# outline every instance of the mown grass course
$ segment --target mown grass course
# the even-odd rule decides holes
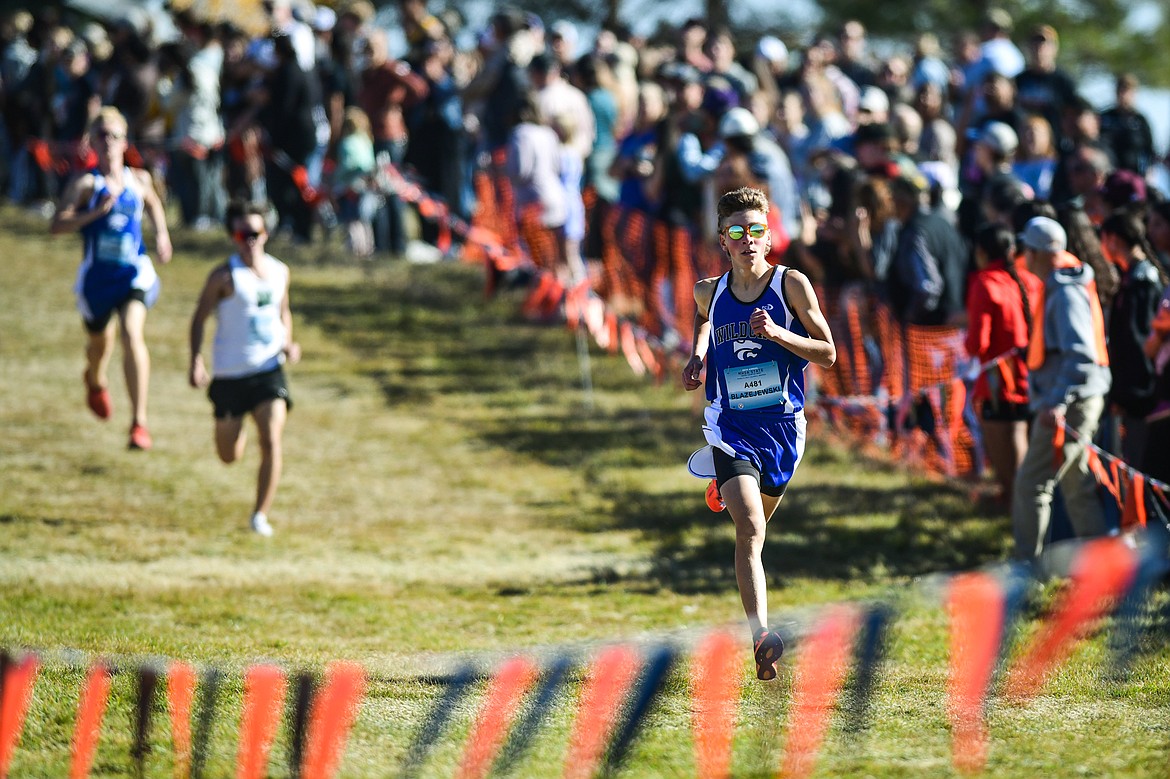
[[[229,249],[225,236],[177,233],[175,262],[160,269],[164,294],[149,318],[153,452],[126,451],[128,416],[118,351],[110,371],[115,417],[102,424],[86,410],[81,379],[83,335],[70,291],[80,251],[77,237],[49,238],[45,222],[8,208],[0,222],[0,647],[44,649],[45,659],[10,776],[66,777],[75,709],[86,662],[107,656],[118,668],[93,775],[136,776],[130,756],[136,665],[174,658],[225,669],[226,693],[211,737],[205,777],[233,777],[244,668],[263,660],[318,673],[332,660],[354,660],[369,672],[368,688],[339,773],[354,778],[397,776],[413,739],[452,672],[468,661],[486,673],[512,653],[587,660],[595,649],[621,640],[647,647],[669,641],[684,651],[620,773],[634,778],[694,775],[686,652],[706,630],[730,623],[743,638],[743,675],[733,766],[736,776],[771,776],[779,765],[791,684],[791,658],[774,684],[755,683],[731,563],[734,538],[729,521],[704,507],[701,483],[685,473],[686,456],[702,442],[696,399],[683,393],[672,374],[661,387],[634,377],[620,358],[594,351],[592,407],[582,393],[573,336],[562,327],[524,322],[515,291],[484,300],[482,269],[460,264],[356,263],[331,245],[301,251],[276,241],[269,249],[293,266],[292,308],[305,360],[290,370],[295,405],[287,425],[285,477],[271,517],[277,536],[259,539],[246,530],[258,463],[254,447],[232,468],[214,458],[210,403],[186,383],[187,325],[204,278]],[[837,715],[817,767],[820,776],[952,776],[946,711],[947,623],[932,573],[969,569],[1006,557],[1009,522],[972,506],[967,492],[857,458],[814,435],[806,459],[773,525],[765,552],[773,614],[793,633],[834,602],[886,600],[897,612],[866,729],[852,734]],[[1127,679],[1108,683],[1105,632],[1082,646],[1032,703],[991,705],[990,777],[1087,776],[1165,777],[1170,759],[1170,651],[1154,637]],[[580,685],[572,683],[512,776],[560,775]],[[485,687],[478,682],[418,774],[452,776]],[[172,776],[173,754],[164,698],[158,696],[144,776]],[[268,775],[290,777],[288,729],[281,727]],[[1051,586],[1033,601],[1023,635],[1033,630],[1055,593]]]

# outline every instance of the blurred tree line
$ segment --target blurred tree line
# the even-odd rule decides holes
[[[843,21],[856,19],[865,25],[873,39],[890,39],[910,47],[917,33],[934,32],[948,52],[955,34],[976,29],[991,7],[1004,8],[1014,20],[1013,38],[1021,48],[1029,30],[1040,24],[1051,24],[1060,34],[1059,64],[1077,78],[1090,70],[1133,71],[1145,85],[1170,86],[1170,69],[1163,58],[1170,54],[1170,4],[1165,0],[915,0],[810,0],[823,16],[814,22],[782,4],[759,0],[749,2],[726,0],[702,0],[695,10],[704,9],[710,26],[729,25],[746,47],[765,34],[777,35],[794,49],[808,42],[810,35],[818,30],[836,31]],[[630,25],[631,20],[664,15],[662,0],[517,0],[511,2],[541,15],[547,22],[562,17],[594,26],[620,24]],[[1154,8],[1153,18],[1161,17],[1162,22],[1135,29],[1129,23],[1136,9]],[[484,0],[447,0],[452,6],[466,8]],[[379,4],[393,4],[394,0],[379,0]]]
[[[803,45],[816,30],[834,31],[847,19],[857,19],[868,28],[871,39],[888,39],[910,46],[917,33],[933,32],[948,51],[956,33],[977,29],[990,7],[1004,8],[1016,22],[1013,37],[1020,45],[1033,26],[1050,23],[1060,34],[1059,64],[1076,77],[1093,70],[1134,72],[1145,85],[1170,86],[1170,69],[1163,58],[1170,53],[1170,4],[1165,0],[910,0],[809,0],[822,17],[813,21],[783,4],[759,0],[700,0],[695,12],[705,12],[710,26],[728,25],[747,47],[763,34],[775,34],[795,49]],[[482,17],[484,6],[515,5],[540,14],[547,22],[563,17],[592,26],[630,24],[632,20],[664,16],[664,0],[503,0],[431,0],[432,13],[451,8],[468,18]],[[0,11],[57,9],[64,12],[65,2],[32,3],[27,0],[0,0]],[[1133,25],[1134,13],[1139,8],[1154,9],[1135,18],[1160,19],[1161,23]],[[135,5],[133,0],[110,0],[111,6]],[[397,0],[373,0],[376,6],[395,6]],[[336,8],[346,0],[319,0]],[[661,26],[663,36],[672,27]]]
[[[873,0],[863,3],[852,0],[815,0],[825,13],[824,25],[834,30],[842,21],[853,18],[861,21],[874,37],[887,37],[908,41],[921,32],[934,32],[947,49],[954,34],[966,30],[976,30],[991,7],[998,7],[1008,11],[1014,21],[1013,39],[1021,46],[1029,31],[1037,25],[1048,24],[1056,29],[1060,37],[1059,64],[1076,77],[1090,70],[1127,71],[1137,74],[1142,83],[1170,87],[1170,69],[1163,58],[1170,52],[1170,14],[1166,0],[948,0]],[[1134,29],[1129,20],[1142,17],[1160,19],[1161,23]]]

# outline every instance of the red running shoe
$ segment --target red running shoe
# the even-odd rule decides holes
[[[90,386],[87,384],[87,404],[90,410],[100,419],[105,420],[110,418],[112,414],[112,398],[107,388]]]
[[[707,487],[705,497],[707,506],[714,512],[721,512],[726,508],[725,504],[720,495],[716,480],[712,479]]]
[[[143,425],[135,423],[131,428],[130,432],[128,448],[132,450],[148,450],[152,448],[152,440],[148,429]]]
[[[782,637],[776,632],[761,628],[756,634],[754,641],[754,656],[756,664],[757,678],[764,681],[774,680],[777,674],[775,664],[782,656],[784,649],[784,643]]]

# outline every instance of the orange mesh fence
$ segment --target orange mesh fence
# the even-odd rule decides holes
[[[689,228],[675,225],[668,228],[670,247],[666,271],[673,297],[676,327],[682,344],[689,344],[693,336],[693,322],[695,311],[693,287],[698,280],[719,275],[727,269],[725,261],[718,248],[698,240]]]
[[[977,472],[977,441],[964,416],[968,397],[962,382],[956,380],[964,353],[962,330],[950,327],[902,327],[887,306],[859,283],[835,289],[816,289],[837,346],[837,363],[827,370],[809,368],[809,385],[820,402],[814,406],[838,432],[848,436],[852,444],[943,475],[959,476]],[[585,244],[596,246],[601,265],[591,275],[593,291],[603,302],[605,324],[597,338],[603,347],[614,350],[621,332],[631,365],[646,364],[646,357],[660,364],[654,375],[666,375],[671,357],[680,358],[693,338],[694,282],[725,272],[728,263],[717,247],[701,241],[689,226],[672,225],[640,211],[598,203],[592,190],[585,192],[589,231]],[[552,272],[560,257],[555,233],[541,225],[538,205],[516,211],[501,155],[474,178],[479,205],[471,225],[496,235],[509,252],[518,252],[540,271]],[[468,242],[469,258],[493,260],[482,248]],[[629,324],[638,335],[631,341]],[[587,305],[577,315],[586,319]]]
[[[904,333],[888,306],[877,300],[874,304],[874,325],[883,362],[880,385],[891,398],[898,399],[906,397],[910,387],[909,368],[906,357],[906,350]]]
[[[880,371],[880,366],[872,366],[869,351],[876,331],[873,303],[860,284],[851,284],[840,288],[828,289],[817,287],[816,291],[835,341],[837,357],[834,367],[816,370],[816,386],[818,397],[825,400],[823,413],[836,429],[846,433],[859,444],[883,445],[886,437],[886,402],[873,394],[876,389],[875,377]]]
[[[485,171],[477,171],[474,175],[472,183],[476,202],[476,207],[470,221],[470,230],[475,231],[484,231],[492,228],[498,221],[497,204],[494,195],[493,187],[489,174]],[[464,261],[472,263],[483,263],[489,258],[482,244],[476,241],[468,241],[463,248],[462,256]]]
[[[701,278],[695,264],[690,231],[680,227],[672,227],[669,231],[669,252],[667,256],[668,265],[666,272],[672,282],[673,304],[676,315],[676,328],[682,343],[686,344],[692,342],[695,307],[693,289],[695,283]]]
[[[669,279],[671,260],[671,228],[665,221],[655,220],[653,224],[652,267],[650,280],[653,308],[644,319],[643,326],[649,331],[660,337],[665,330],[677,330],[677,320],[675,302],[671,295],[671,286]]]
[[[556,268],[559,253],[556,233],[543,225],[543,207],[538,203],[533,203],[520,209],[518,229],[520,238],[531,260],[539,269],[551,271]]]
[[[496,226],[506,247],[514,251],[518,249],[518,234],[514,217],[515,211],[514,195],[509,178],[504,172],[505,156],[503,151],[497,151],[492,160],[492,180],[494,197],[499,205]]]
[[[504,171],[505,153],[501,150],[494,155],[488,167],[477,171],[473,177],[473,187],[477,204],[470,223],[471,230],[477,233],[495,235],[502,247],[510,253],[516,253],[519,248],[519,232],[513,207],[513,195],[509,180]],[[468,241],[464,249],[464,259],[473,262],[482,262],[491,258],[482,245],[475,241]]]
[[[603,235],[603,253],[602,258],[605,278],[610,282],[610,300],[626,299],[623,314],[640,313],[646,309],[646,295],[650,275],[646,271],[649,242],[647,238],[648,218],[640,212],[614,207],[610,211],[606,220],[607,229]]]
[[[960,417],[966,400],[965,393],[956,392],[951,382],[959,372],[964,355],[964,335],[961,328],[948,326],[930,327],[912,325],[906,328],[907,350],[912,394],[925,398],[930,405],[934,428],[929,438],[926,455],[927,463],[931,470],[953,476],[971,471],[973,463],[973,441],[968,430],[956,422]]]

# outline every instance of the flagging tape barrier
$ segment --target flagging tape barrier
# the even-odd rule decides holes
[[[695,631],[682,638],[621,642],[592,649],[559,647],[512,653],[499,663],[465,655],[448,658],[458,670],[427,679],[442,687],[394,771],[403,778],[416,775],[451,729],[461,702],[483,687],[454,775],[468,779],[512,772],[557,710],[569,711],[572,723],[561,774],[567,779],[616,774],[634,758],[632,749],[671,672],[686,665],[697,776],[714,778],[730,776],[736,712],[749,661],[746,637],[721,627]],[[224,680],[243,676],[235,774],[242,779],[266,776],[281,718],[289,720],[289,773],[302,779],[327,779],[339,773],[351,729],[360,716],[369,683],[390,682],[349,661],[331,662],[320,677],[263,662],[237,671],[207,665],[201,672],[188,662],[86,656],[78,651],[12,649],[0,652],[0,779],[20,776],[18,748],[26,717],[40,710],[36,698],[38,673],[67,667],[87,669],[78,691],[69,777],[89,777],[103,728],[113,674],[133,674],[135,700],[128,760],[142,776],[151,760],[169,760],[176,779],[202,776],[209,757],[209,732],[222,707]],[[1156,614],[1151,592],[1168,573],[1168,532],[1156,525],[1147,530],[1070,544],[1058,553],[1072,561],[1068,579],[1026,642],[1013,646],[1014,627],[1029,593],[1038,591],[1029,567],[1019,564],[935,577],[918,589],[938,594],[949,619],[949,671],[946,696],[956,770],[974,774],[985,767],[994,744],[986,710],[997,688],[1000,705],[1020,705],[1038,694],[1084,638],[1099,629],[1107,632],[1106,682],[1123,679],[1143,650],[1163,646],[1170,631],[1170,606]],[[832,603],[797,620],[779,620],[791,650],[791,702],[782,729],[787,737],[776,775],[801,778],[813,772],[835,716],[847,732],[866,728],[869,700],[880,687],[885,638],[897,617],[894,603]],[[162,684],[171,725],[169,758],[151,739],[151,717]]]
[[[376,190],[415,205],[421,217],[438,226],[437,248],[446,253],[458,238],[463,261],[485,264],[487,294],[493,294],[500,280],[519,270],[531,282],[521,310],[532,319],[552,319],[562,313],[570,330],[585,329],[601,349],[622,354],[635,374],[663,380],[688,359],[694,316],[693,285],[699,279],[724,273],[727,264],[717,247],[701,239],[693,226],[671,224],[644,213],[602,202],[589,190],[585,193],[588,233],[583,244],[601,258],[599,274],[566,287],[557,274],[558,253],[553,232],[542,224],[538,206],[517,210],[501,149],[473,177],[477,208],[470,222],[460,217],[409,173],[384,160],[376,170]],[[970,372],[964,371],[964,332],[960,327],[899,325],[889,307],[861,282],[836,287],[817,286],[817,294],[837,344],[837,363],[828,370],[809,366],[809,412],[872,453],[885,454],[916,469],[949,477],[980,475],[984,459],[980,430],[968,389],[978,374],[996,374],[1003,382],[1013,383],[1012,353],[1000,355]],[[1118,503],[1124,527],[1146,524],[1150,514],[1170,525],[1170,485],[1152,478],[1095,445],[1089,451],[1095,477]],[[42,170],[63,173],[95,165],[93,153],[86,145],[33,138],[26,143],[31,157]],[[252,150],[288,172],[307,204],[323,207],[330,198],[309,184],[306,169],[278,150],[264,148],[254,136]],[[189,143],[162,143],[129,148],[126,161],[135,166],[178,149],[193,156],[205,156],[208,150]]]
[[[662,379],[688,357],[695,308],[691,291],[695,280],[724,272],[726,263],[717,249],[701,241],[690,227],[671,225],[641,213],[587,198],[601,259],[600,276],[566,289],[557,278],[551,234],[540,225],[539,215],[515,211],[509,182],[499,155],[475,177],[479,207],[470,224],[451,214],[445,203],[389,163],[379,173],[381,187],[418,206],[424,217],[440,224],[440,236],[454,235],[464,242],[464,260],[486,262],[489,294],[501,276],[522,267],[534,276],[522,311],[537,319],[561,311],[570,329],[584,328],[601,348],[623,355],[635,373]],[[983,447],[969,388],[978,376],[994,374],[1010,382],[1015,352],[1007,352],[967,371],[962,328],[950,326],[901,326],[885,303],[858,284],[816,289],[837,344],[838,363],[824,371],[810,365],[810,412],[876,452],[892,455],[897,461],[948,477],[979,475],[983,470]],[[1151,513],[1163,524],[1170,524],[1170,486],[1145,474],[1098,446],[1089,448],[1094,475],[1119,504],[1123,529],[1146,524]]]
[[[1081,546],[1066,590],[1027,646],[1009,663],[1013,628],[1027,597],[1029,576],[1018,570],[964,573],[950,579],[945,600],[950,620],[950,673],[947,694],[956,769],[970,773],[984,767],[991,746],[985,712],[988,694],[998,683],[1006,699],[1031,698],[1089,628],[1114,613],[1109,636],[1111,672],[1123,674],[1134,662],[1152,587],[1166,572],[1166,528],[1170,523],[1170,487],[1060,425],[1052,441],[1057,462],[1069,435],[1085,448],[1093,474],[1121,511],[1121,525],[1137,548],[1115,536]],[[405,173],[386,163],[378,173],[379,188],[417,206],[421,215],[439,226],[439,248],[445,252],[459,238],[465,261],[485,263],[488,295],[507,274],[522,270],[531,280],[522,311],[535,320],[562,313],[570,329],[584,328],[603,349],[623,355],[635,373],[661,379],[683,359],[691,338],[694,281],[724,271],[723,257],[688,229],[589,199],[594,244],[600,247],[600,274],[567,289],[557,277],[555,241],[534,211],[517,213],[499,155],[475,177],[478,211],[467,223]],[[859,285],[817,290],[838,346],[838,362],[831,370],[810,369],[813,414],[873,449],[948,477],[980,472],[983,452],[967,388],[978,373],[1004,372],[1011,352],[963,372],[963,333],[959,328],[899,326],[886,305]],[[666,677],[689,650],[695,761],[700,777],[727,777],[742,665],[741,643],[719,628],[685,646],[620,644],[603,649],[586,663],[562,775],[579,778],[620,769]],[[547,663],[519,654],[486,673],[473,661],[441,680],[444,689],[406,751],[399,773],[410,777],[422,767],[450,724],[460,703],[486,675],[488,690],[465,743],[458,776],[481,777],[513,768],[538,735],[574,676],[575,657],[556,653]],[[321,679],[301,671],[289,685],[285,670],[267,664],[246,668],[237,764],[239,777],[263,777],[287,696],[290,730],[289,773],[307,779],[335,776],[368,682],[366,671],[350,662],[332,664]],[[812,622],[798,644],[781,775],[806,776],[812,771],[846,680],[852,678],[847,729],[864,729],[885,636],[896,614],[888,604],[832,606]],[[89,776],[100,737],[113,673],[133,670],[137,684],[130,758],[140,775],[151,754],[151,710],[160,680],[166,687],[175,777],[202,777],[226,671],[177,661],[162,664],[91,659],[78,698],[70,766],[70,779]],[[11,650],[0,661],[0,779],[8,778],[42,661],[66,654],[76,666],[80,654]],[[29,150],[42,169],[92,164],[75,150],[33,142]],[[271,160],[288,171],[310,205],[325,200],[290,160],[276,153]],[[142,155],[130,153],[130,164],[142,164]]]

